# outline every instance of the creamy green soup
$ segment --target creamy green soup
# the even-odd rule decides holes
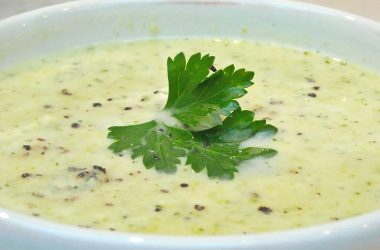
[[[380,209],[380,75],[358,66],[315,53],[244,41],[204,40],[166,40],[100,45],[77,49],[34,60],[0,72],[0,174],[0,206],[38,217],[89,228],[160,234],[187,235],[241,234],[289,229],[334,221]],[[152,120],[165,103],[167,94],[166,59],[181,51],[188,56],[196,52],[209,53],[216,56],[215,68],[221,68],[233,64],[256,72],[255,84],[240,102],[243,108],[255,111],[257,119],[265,119],[280,129],[274,137],[262,135],[246,142],[244,146],[263,146],[276,149],[278,153],[275,157],[244,162],[234,180],[209,179],[205,173],[194,173],[189,166],[179,166],[176,174],[166,174],[144,168],[140,158],[132,160],[128,152],[117,156],[106,148],[113,142],[107,138],[107,128],[111,126],[136,124]]]

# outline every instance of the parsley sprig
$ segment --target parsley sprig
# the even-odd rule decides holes
[[[200,52],[191,56],[187,62],[184,54],[180,53],[173,58],[168,58],[167,65],[169,85],[169,94],[164,110],[170,114],[179,121],[179,125],[170,126],[163,121],[155,120],[136,125],[110,127],[108,137],[116,141],[108,147],[115,153],[119,153],[125,150],[131,149],[133,159],[142,156],[146,168],[154,168],[160,172],[172,173],[176,171],[182,157],[186,157],[186,164],[191,166],[196,173],[206,169],[208,176],[212,178],[225,178],[232,179],[240,162],[261,156],[266,157],[275,155],[276,151],[272,149],[254,147],[240,148],[241,143],[261,132],[268,132],[273,134],[278,131],[274,126],[267,124],[265,120],[254,120],[254,112],[241,109],[239,103],[235,100],[247,94],[246,88],[253,85],[253,72],[242,69],[235,70],[234,64],[210,74],[210,69],[213,65],[215,57],[208,55],[201,56]]]

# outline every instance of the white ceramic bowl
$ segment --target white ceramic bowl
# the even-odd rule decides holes
[[[74,46],[107,41],[142,39],[156,37],[223,37],[269,41],[290,46],[321,51],[329,55],[356,62],[375,69],[380,69],[380,24],[351,14],[311,5],[277,0],[262,0],[190,1],[153,1],[92,0],[63,4],[34,11],[0,21],[0,68],[31,57]],[[201,237],[191,236],[187,237],[163,236],[123,233],[78,228],[42,220],[0,209],[0,249],[82,249],[107,249],[111,250],[120,249],[176,249],[264,249],[268,250],[279,249],[309,249],[380,249],[380,212],[373,213],[323,225],[280,232],[244,235]]]

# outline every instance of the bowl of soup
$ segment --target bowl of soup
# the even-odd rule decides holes
[[[311,5],[284,1],[114,1],[93,0],[68,3],[37,10],[0,21],[0,92],[1,96],[0,155],[0,247],[6,249],[300,249],[378,249],[380,245],[380,156],[380,139],[378,131],[380,124],[380,24],[348,13]],[[132,159],[130,153],[115,154],[107,147],[113,142],[107,138],[108,127],[138,124],[151,120],[163,108],[168,94],[166,60],[182,51],[187,57],[198,52],[215,56],[215,67],[219,69],[231,64],[255,72],[254,84],[240,101],[242,108],[255,112],[257,119],[265,119],[279,129],[275,136],[259,135],[243,143],[247,146],[262,146],[276,149],[277,155],[270,158],[259,158],[243,162],[233,180],[211,179],[204,172],[197,173],[185,164],[179,164],[176,174],[168,174],[145,168],[141,158]]]

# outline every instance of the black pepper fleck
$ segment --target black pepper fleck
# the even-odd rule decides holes
[[[308,96],[314,98],[317,96],[315,93],[308,93]]]
[[[22,174],[21,175],[22,178],[27,178],[33,176],[29,173],[24,173]]]
[[[70,96],[73,94],[66,89],[62,89],[61,92],[61,94],[65,95]]]
[[[156,205],[154,210],[155,212],[159,212],[162,211],[162,206],[158,205]]]
[[[133,108],[131,107],[125,107],[124,110],[131,110]]]
[[[272,209],[268,207],[264,206],[260,206],[258,209],[259,211],[265,214],[268,214],[272,213]]]
[[[82,178],[83,178],[89,175],[91,173],[88,171],[82,171],[84,172],[80,172],[77,176],[77,177]]]
[[[210,68],[211,71],[216,72],[217,70],[215,66],[213,64]]]
[[[72,123],[71,126],[73,128],[79,128],[80,127],[79,123]]]
[[[98,103],[93,103],[93,105],[91,106],[96,107],[101,107],[102,105],[103,104],[96,102]]]
[[[106,173],[106,169],[102,167],[97,165],[93,165],[93,169],[96,170],[98,170],[104,173],[105,175]]]
[[[194,204],[194,207],[197,211],[201,211],[205,209],[205,206],[201,206],[203,205],[196,204],[195,206]]]
[[[187,183],[181,183],[180,186],[181,187],[185,188],[189,186]]]
[[[23,145],[23,148],[27,151],[31,150],[31,146],[29,145]]]

